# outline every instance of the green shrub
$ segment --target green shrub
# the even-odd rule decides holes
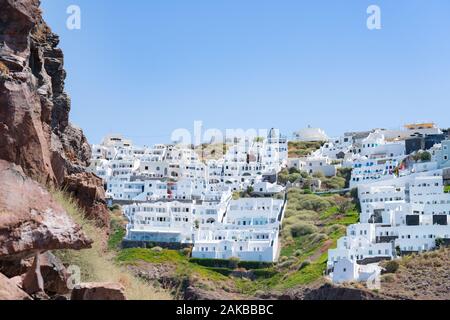
[[[224,259],[210,259],[192,258],[188,261],[205,267],[212,268],[227,268],[231,269],[244,268],[248,270],[253,269],[259,269],[263,268],[272,267],[273,263],[266,262],[250,261],[241,261],[237,258],[232,258],[228,260]]]
[[[289,167],[289,174],[299,173],[300,175],[300,171],[295,167],[291,167],[290,169]]]
[[[326,234],[330,234],[338,232],[345,232],[346,228],[345,226],[337,224],[333,224],[324,229]]]
[[[307,260],[304,261],[300,264],[298,269],[299,271],[303,269],[311,264],[311,261]]]
[[[306,235],[311,234],[317,231],[317,227],[316,227],[313,225],[301,222],[298,222],[290,227],[290,232],[292,236],[294,238]]]
[[[316,245],[328,239],[328,236],[326,234],[322,233],[314,233],[309,236],[309,241],[311,244],[312,245]]]
[[[335,203],[332,198],[321,197],[316,195],[310,194],[304,194],[302,195],[296,196],[297,200],[296,204],[296,210],[310,210],[320,212],[325,210],[330,207],[335,205]]]
[[[289,259],[285,261],[279,263],[278,266],[280,268],[288,268],[293,265],[296,261],[295,259]]]
[[[192,249],[188,247],[186,248],[184,248],[181,250],[184,256],[189,257],[191,256]]]
[[[325,178],[325,175],[321,172],[317,172],[312,175],[314,178],[322,179]]]
[[[225,276],[230,276],[230,274],[234,271],[228,268],[220,267],[208,267],[209,270],[219,273]]]
[[[120,205],[116,204],[115,204],[110,207],[109,208],[110,212],[111,211],[121,210],[121,209]]]
[[[435,245],[437,249],[441,248],[445,243],[444,239],[440,238],[436,238],[435,241]]]
[[[344,178],[336,176],[334,177],[333,177],[323,180],[323,184],[326,189],[337,190],[345,188],[346,182],[345,178]]]
[[[294,251],[294,256],[298,257],[302,255],[303,253],[304,252],[300,249],[298,249]]]
[[[393,260],[387,262],[385,266],[385,272],[388,273],[396,273],[399,268],[399,263],[397,261]]]
[[[270,269],[255,269],[251,271],[257,279],[258,278],[267,279],[272,277],[276,275],[277,273],[277,271]]]

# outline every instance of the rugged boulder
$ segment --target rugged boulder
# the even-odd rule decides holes
[[[21,288],[27,293],[31,295],[40,293],[44,293],[44,281],[41,273],[40,264],[40,255],[41,254],[37,253],[34,260],[32,267],[28,271],[22,279]]]
[[[329,283],[317,283],[309,286],[304,286],[290,289],[282,293],[270,292],[258,295],[258,299],[271,300],[385,300],[386,298],[372,291],[362,288],[356,288],[349,286],[341,285],[337,285]]]
[[[304,300],[383,300],[380,296],[368,290],[333,285],[331,284],[325,284],[319,288],[305,292]]]
[[[72,220],[61,206],[53,199],[52,195],[36,182],[25,176],[20,167],[0,160],[0,260],[18,260],[32,256],[39,252],[57,249],[78,249],[89,248],[92,242],[85,236],[80,227]]]
[[[71,300],[126,300],[124,292],[124,288],[119,284],[115,283],[83,283],[73,288],[71,296]]]
[[[60,185],[66,175],[84,171],[90,157],[90,147],[82,131],[69,123],[70,99],[63,89],[66,75],[63,65],[63,53],[57,46],[59,41],[58,36],[52,33],[42,18],[38,0],[0,0],[0,155],[1,159],[20,165],[27,175],[40,182]]]
[[[42,292],[50,296],[67,294],[70,291],[67,284],[69,276],[66,269],[60,260],[50,252],[47,252],[41,255],[37,255],[34,259],[33,265],[29,268],[27,273],[21,277],[20,286],[24,291],[31,295]]]
[[[110,217],[105,200],[105,193],[101,179],[93,174],[89,173],[80,173],[78,174],[74,174],[65,178],[64,185],[65,190],[74,196],[80,206],[85,212],[87,218],[95,221],[99,227],[108,229],[110,224]]]
[[[19,288],[15,283],[15,282],[7,278],[7,277],[0,273],[0,300],[31,300],[31,297]]]
[[[47,252],[41,255],[40,260],[41,273],[44,280],[44,289],[47,294],[52,295],[63,295],[69,293],[68,283],[69,275],[65,267],[61,261],[54,255],[51,252]]]

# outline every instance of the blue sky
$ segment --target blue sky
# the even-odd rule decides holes
[[[68,75],[66,88],[72,99],[71,121],[83,128],[91,143],[97,143],[107,133],[122,133],[142,145],[168,141],[173,130],[179,128],[192,129],[194,120],[202,120],[205,128],[264,128],[277,127],[289,135],[295,130],[309,125],[323,128],[332,136],[347,131],[378,127],[397,128],[408,121],[433,120],[443,127],[450,127],[450,0],[354,0],[350,1],[324,0],[131,0],[126,2],[102,0],[42,0],[45,17],[54,32],[60,35]],[[382,30],[369,31],[366,26],[367,7],[372,4],[380,5],[382,15]],[[66,7],[76,3],[81,9],[81,30],[67,30],[66,25]]]

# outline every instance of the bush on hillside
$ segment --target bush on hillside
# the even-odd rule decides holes
[[[300,264],[298,269],[299,271],[303,269],[311,264],[311,261],[310,260],[306,260],[304,261]]]
[[[388,273],[396,273],[399,268],[399,263],[397,261],[393,260],[387,262],[385,266],[385,272]]]
[[[297,203],[296,210],[310,210],[319,212],[323,211],[327,209],[335,204],[331,198],[330,199],[311,194],[306,194],[298,197],[298,201]]]
[[[298,237],[311,234],[317,231],[317,227],[307,223],[299,222],[295,224],[294,223],[291,227],[290,225],[290,232],[291,236],[295,238]]]

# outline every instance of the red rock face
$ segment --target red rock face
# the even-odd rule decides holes
[[[110,216],[105,201],[105,193],[101,179],[93,174],[87,173],[79,173],[66,177],[64,183],[64,189],[76,198],[81,208],[85,210],[86,216],[88,219],[96,221],[96,222],[99,227],[109,229],[110,221]]]
[[[69,123],[70,99],[63,89],[66,73],[63,67],[63,53],[58,47],[59,37],[52,33],[42,18],[38,0],[0,0],[0,159],[20,165],[26,175],[41,183],[62,187],[67,176],[76,175],[69,180],[69,190],[78,197],[80,205],[86,212],[88,217],[100,221],[99,225],[109,227],[109,218],[100,179],[82,174],[88,164],[91,153],[90,147],[82,131]]]
[[[124,288],[120,284],[112,283],[83,283],[78,286],[72,290],[71,299],[72,300],[126,300],[124,293]]]
[[[66,175],[83,171],[90,158],[90,148],[82,131],[69,123],[70,100],[64,90],[64,82],[66,75],[63,65],[63,52],[57,47],[59,38],[53,34],[42,19],[38,0],[0,0],[0,158],[21,166],[27,175],[40,182],[60,185]]]
[[[2,274],[0,272],[0,300],[31,300],[31,297],[23,291],[17,287],[17,286],[14,281],[12,281]]]
[[[59,249],[78,249],[89,248],[92,242],[87,238],[78,225],[74,223],[65,211],[53,198],[47,191],[36,182],[25,176],[19,167],[0,160],[0,260],[16,260],[33,255],[37,252]]]

